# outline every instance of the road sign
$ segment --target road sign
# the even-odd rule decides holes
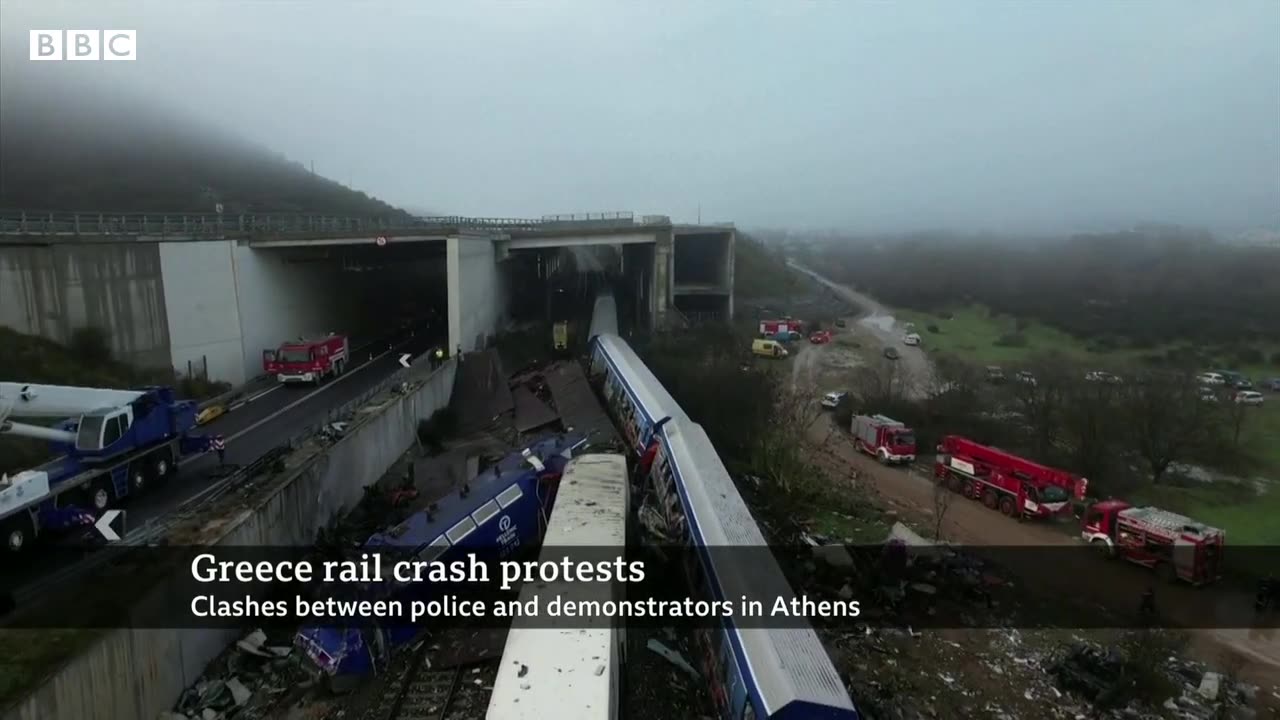
[[[114,509],[105,511],[94,525],[95,528],[109,543],[119,541],[123,532],[124,534],[124,510]],[[112,526],[117,524],[119,532]],[[120,523],[115,523],[118,517]]]
[[[407,353],[402,354],[399,360],[400,364],[407,369],[410,365],[409,359],[411,355]]]
[[[387,245],[387,238],[384,236],[378,236],[375,240],[376,245],[380,247]]]

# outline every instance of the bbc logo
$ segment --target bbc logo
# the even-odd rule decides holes
[[[136,61],[136,30],[33,30],[29,32],[30,48],[30,61],[95,61],[99,60],[116,61]]]

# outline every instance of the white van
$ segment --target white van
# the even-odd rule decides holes
[[[921,343],[921,337],[915,333],[906,334],[903,339],[904,344],[910,346],[919,346]]]

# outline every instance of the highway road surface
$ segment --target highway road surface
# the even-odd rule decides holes
[[[283,387],[274,386],[261,392],[253,401],[203,426],[199,432],[208,435],[222,435],[226,442],[225,460],[228,465],[248,464],[273,448],[285,443],[304,428],[324,422],[329,412],[368,392],[400,368],[399,358],[406,353],[416,358],[444,341],[442,333],[422,333],[352,356],[355,363],[343,375],[320,386]],[[127,530],[136,530],[163,517],[210,486],[218,463],[216,453],[210,452],[188,458],[179,464],[179,472],[163,485],[152,487],[139,497],[127,499],[119,506],[126,509]],[[0,572],[0,590],[26,585],[77,560],[85,552],[100,548],[88,532],[56,542],[53,548],[37,546],[17,560],[7,557]]]

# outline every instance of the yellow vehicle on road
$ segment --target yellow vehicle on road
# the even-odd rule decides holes
[[[553,326],[553,347],[555,351],[562,352],[568,349],[569,334],[568,321],[558,321]]]
[[[775,340],[763,339],[754,339],[752,346],[752,353],[759,356],[779,358],[783,358],[788,356],[789,352],[782,344]]]

